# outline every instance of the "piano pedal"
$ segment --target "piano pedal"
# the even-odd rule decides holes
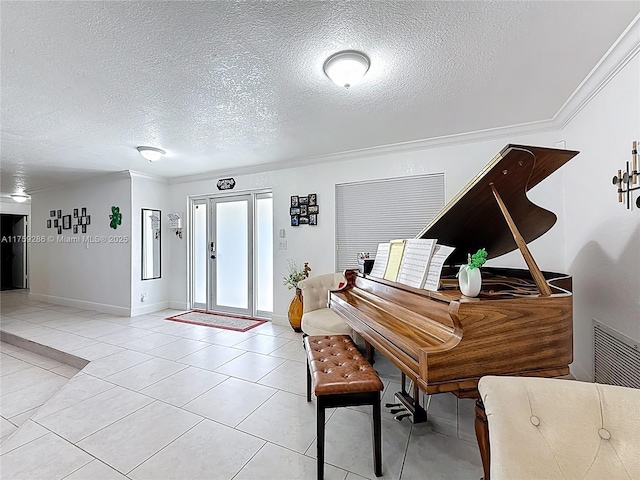
[[[403,412],[406,412],[406,409],[402,408],[397,408],[395,409],[391,409],[390,408],[389,413],[393,415]]]
[[[411,413],[407,412],[405,413],[394,416],[394,419],[400,422],[401,421],[405,418],[410,417],[411,415]]]
[[[403,406],[401,403],[386,403],[385,406],[385,408],[395,408]]]

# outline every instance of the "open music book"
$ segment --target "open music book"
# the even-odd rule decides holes
[[[379,243],[374,263],[370,276],[400,283],[416,288],[423,288],[428,290],[437,291],[439,285],[442,268],[449,255],[453,252],[454,248],[437,244],[435,239],[408,239],[404,240],[394,240],[389,243]]]

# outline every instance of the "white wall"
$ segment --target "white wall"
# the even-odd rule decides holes
[[[128,171],[116,174],[105,175],[86,181],[32,194],[32,236],[45,236],[46,243],[31,243],[31,258],[29,271],[31,295],[35,298],[55,303],[128,316],[131,310],[131,182]],[[86,234],[73,234],[73,230],[63,230],[59,237],[55,229],[46,229],[46,222],[49,218],[49,211],[61,209],[64,215],[73,213],[73,208],[86,208],[92,219]],[[116,230],[111,229],[109,216],[113,205],[120,207],[122,215],[122,225]],[[105,237],[98,243],[64,243],[70,239],[82,239]],[[114,242],[115,236],[126,237],[128,241]]]
[[[167,213],[169,213],[168,185],[166,179],[152,177],[132,172],[131,177],[132,192],[131,201],[132,205],[131,228],[131,315],[133,316],[169,308],[169,288],[170,284],[169,249],[170,244],[179,240],[168,227]],[[142,208],[161,210],[161,278],[142,281],[142,266],[141,255],[142,235],[141,214]],[[142,302],[142,294],[146,294],[146,300]]]
[[[382,155],[359,159],[314,165],[235,177],[237,184],[233,192],[271,187],[273,189],[274,211],[274,322],[286,324],[286,313],[292,294],[282,283],[282,278],[287,271],[287,258],[295,259],[299,265],[309,261],[312,271],[312,275],[333,272],[335,268],[335,184],[341,183],[440,172],[445,171],[446,200],[450,200],[487,163],[508,143],[519,143],[553,147],[559,138],[559,132],[548,133],[465,144],[460,146],[432,148],[416,151]],[[171,244],[171,303],[177,308],[186,308],[187,296],[187,241]],[[563,271],[564,266],[563,249],[556,246],[563,244],[561,225],[555,227],[543,237],[529,246],[542,269]],[[304,195],[317,192],[319,208],[318,226],[290,227],[289,204],[291,195]],[[562,170],[531,191],[530,199],[542,206],[556,212],[562,212]],[[187,212],[187,196],[217,192],[216,179],[211,180],[170,185],[171,209]],[[510,254],[494,261],[494,265],[525,267],[524,262],[518,254]],[[278,230],[285,228],[288,247],[286,251],[278,250]]]
[[[633,140],[640,140],[640,58],[637,54],[588,104],[564,129],[563,134],[567,148],[581,150],[580,154],[566,168],[564,173],[565,209],[564,237],[565,241],[566,271],[572,275],[574,284],[574,317],[575,359],[573,369],[579,378],[591,379],[593,371],[593,318],[636,340],[640,341],[640,212],[637,208],[629,210],[617,202],[616,188],[612,185],[611,178],[632,159],[630,153]],[[634,193],[634,199],[640,195],[640,191]]]

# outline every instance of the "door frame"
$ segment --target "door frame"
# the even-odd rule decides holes
[[[12,262],[12,269],[11,273],[12,279],[12,287],[16,289],[29,289],[29,259],[31,242],[27,241],[31,234],[30,214],[24,213],[2,212],[0,214],[4,217],[18,217],[24,221],[24,226],[22,232],[18,235],[14,235],[15,232],[12,231],[10,236],[22,237],[20,242],[9,242],[13,252],[14,244],[21,243],[22,245],[22,253],[20,261],[22,273],[20,281],[22,285],[21,287],[15,287],[13,279],[16,265]]]
[[[196,204],[206,205],[206,228],[207,236],[206,243],[208,256],[213,227],[211,223],[211,200],[246,195],[251,195],[252,224],[251,228],[252,242],[253,246],[250,259],[252,283],[250,287],[252,293],[250,297],[252,316],[270,319],[272,312],[257,311],[257,295],[255,287],[256,271],[254,259],[256,254],[255,237],[255,206],[257,197],[266,194],[273,195],[273,191],[270,187],[261,189],[196,195],[188,196],[187,221],[187,300],[187,308],[201,308],[207,311],[211,311],[210,301],[211,297],[210,292],[213,287],[211,283],[211,264],[208,260],[206,277],[207,305],[194,303],[194,293],[195,273],[193,268],[195,235],[194,230],[193,211]]]

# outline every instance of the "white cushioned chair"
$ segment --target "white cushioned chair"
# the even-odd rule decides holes
[[[481,379],[478,386],[488,425],[490,476],[491,480],[514,479],[640,479],[640,390],[630,388],[560,379],[486,376]],[[482,437],[478,434],[479,444]]]
[[[330,290],[338,289],[341,283],[346,283],[345,277],[340,273],[332,273],[314,276],[299,282],[297,287],[302,290],[303,302],[303,313],[301,326],[304,333],[308,335],[329,335],[333,334],[352,335],[353,331],[338,315],[327,307],[328,303],[328,294]]]

